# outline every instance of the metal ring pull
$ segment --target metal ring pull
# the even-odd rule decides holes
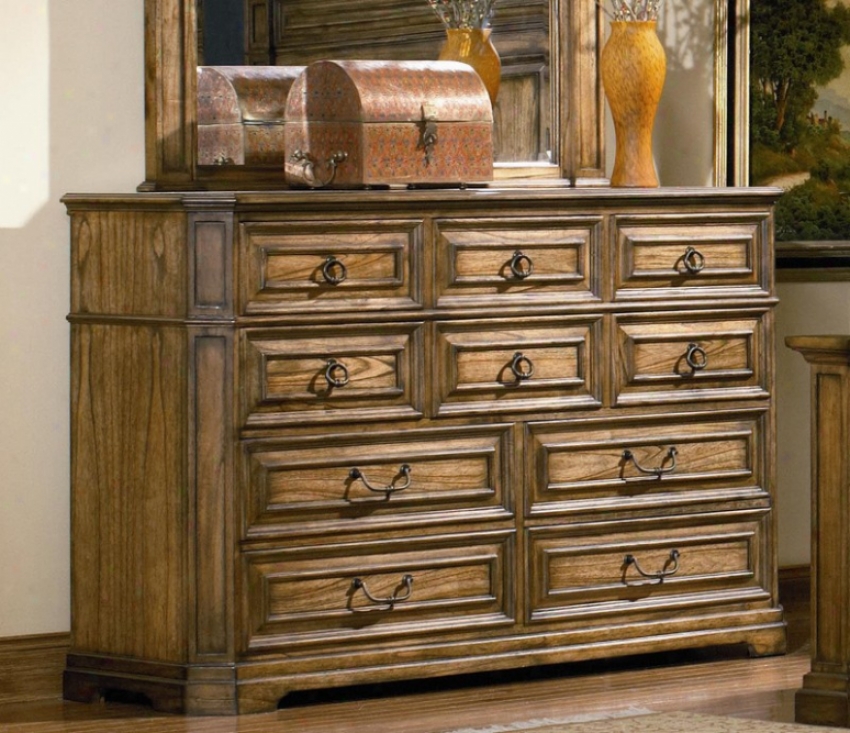
[[[350,375],[347,367],[343,364],[335,359],[331,358],[326,363],[325,378],[330,387],[345,387],[350,382]],[[338,377],[334,375],[338,373],[342,375]]]
[[[688,365],[693,371],[700,371],[706,368],[708,364],[707,354],[705,350],[696,343],[689,343],[685,358]]]
[[[518,279],[522,280],[527,278],[533,274],[534,266],[533,262],[530,257],[518,250],[514,252],[510,264],[510,268],[513,275]]]
[[[661,467],[651,468],[645,468],[639,464],[632,451],[627,449],[623,451],[622,459],[626,461],[631,461],[638,471],[644,474],[653,475],[660,478],[664,474],[672,473],[676,468],[676,457],[678,452],[675,446],[671,446],[668,450]],[[663,464],[670,459],[671,465],[664,467]]]
[[[294,162],[300,162],[302,165],[304,179],[308,186],[315,188],[320,188],[328,186],[334,181],[338,166],[348,158],[348,154],[342,151],[339,151],[331,155],[328,159],[325,166],[330,174],[323,179],[319,179],[316,174],[317,163],[310,154],[300,150],[295,150],[289,158]]]
[[[363,594],[373,603],[380,605],[385,605],[392,609],[395,604],[401,602],[408,600],[412,594],[413,576],[409,574],[405,574],[401,580],[401,587],[388,598],[378,598],[372,595],[368,589],[364,581],[360,578],[353,578],[351,586],[352,592],[362,590]]]
[[[706,261],[704,255],[694,248],[689,246],[682,257],[682,261],[686,269],[692,274],[697,274],[705,268]]]
[[[626,569],[630,566],[634,566],[635,570],[643,577],[658,581],[663,584],[664,578],[669,577],[677,573],[679,569],[679,564],[680,552],[676,549],[671,549],[669,556],[662,569],[654,573],[648,573],[641,568],[636,557],[631,554],[626,554],[623,561]]]
[[[382,493],[388,496],[394,493],[402,491],[410,487],[411,483],[411,467],[407,464],[402,464],[399,469],[402,478],[406,479],[405,484],[397,486],[394,479],[390,485],[382,487],[375,486],[371,484],[359,468],[352,468],[349,473],[349,477],[354,480],[360,480],[368,490],[377,493]]]
[[[322,275],[326,282],[332,285],[339,285],[347,279],[348,273],[346,266],[337,258],[333,256],[328,256],[322,268]]]
[[[517,380],[528,380],[534,375],[534,367],[533,363],[530,359],[520,352],[516,352],[513,357],[510,368]]]

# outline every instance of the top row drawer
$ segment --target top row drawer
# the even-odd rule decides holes
[[[764,244],[767,239],[767,219],[761,215],[613,216],[608,237],[603,216],[451,219],[424,220],[344,220],[321,222],[246,222],[240,228],[243,312],[250,314],[315,312],[417,310],[429,306],[440,308],[537,305],[641,299],[693,297],[695,288],[704,297],[767,293],[771,286]],[[603,292],[603,262],[612,261],[614,293]],[[606,259],[604,242],[610,242],[615,256]]]

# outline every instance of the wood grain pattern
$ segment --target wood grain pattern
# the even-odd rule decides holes
[[[72,327],[72,480],[75,491],[72,503],[72,646],[78,651],[171,662],[183,660],[186,646],[185,604],[186,520],[186,428],[185,419],[186,341],[179,329],[78,324]]]
[[[83,211],[72,216],[72,247],[71,308],[73,313],[170,317],[183,317],[187,311],[186,288],[188,268],[185,251],[173,244],[182,239],[186,223],[185,213],[147,213],[136,216],[115,212],[101,212]]]
[[[293,702],[277,712],[250,716],[193,718],[156,713],[149,707],[116,702],[87,705],[59,701],[62,666],[69,639],[65,634],[0,639],[0,657],[5,676],[2,690],[38,702],[22,702],[1,698],[0,723],[8,733],[189,733],[271,733],[294,726],[305,733],[361,731],[366,725],[379,733],[432,733],[458,727],[505,726],[521,721],[570,718],[628,710],[694,710],[776,722],[794,722],[793,690],[809,667],[810,573],[808,566],[790,566],[779,570],[780,597],[788,624],[789,655],[745,660],[739,652],[725,649],[643,657],[609,662],[513,672],[505,675],[423,682],[404,688],[387,686],[380,695],[339,694],[314,697],[309,705]]]
[[[801,353],[810,365],[811,381],[812,519],[812,542],[811,671],[806,674],[796,696],[796,719],[800,722],[822,725],[850,726],[850,695],[848,691],[850,647],[846,631],[846,614],[850,568],[847,561],[849,495],[847,453],[850,406],[850,342],[846,336],[788,336],[785,344]]]
[[[65,673],[65,696],[89,702],[113,691],[146,696],[158,710],[213,715],[267,711],[294,691],[420,679],[722,644],[747,644],[754,654],[780,654],[786,641],[776,587],[773,482],[772,246],[769,221],[774,190],[664,190],[625,195],[614,190],[490,189],[486,191],[257,192],[68,196],[75,256],[72,325],[73,630]],[[615,272],[623,272],[620,225],[630,228],[629,237],[686,247],[710,240],[717,279],[664,277],[663,285],[617,290]],[[341,257],[369,297],[352,297],[344,282],[313,288],[323,255]],[[641,579],[623,558],[631,553],[654,574],[676,549],[680,553],[678,577]],[[692,341],[703,351],[694,377],[676,368]],[[497,279],[518,250],[519,283]],[[131,275],[138,284],[127,294],[114,279]],[[738,278],[742,250],[757,258]]]
[[[56,633],[33,636],[23,636],[0,639],[0,711],[7,705],[42,700],[55,700],[61,695],[61,677],[70,640],[68,633]],[[0,712],[0,722],[4,718]]]

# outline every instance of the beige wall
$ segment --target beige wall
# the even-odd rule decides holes
[[[777,379],[777,468],[779,532],[779,563],[784,566],[808,563],[810,555],[810,462],[809,457],[810,417],[809,367],[802,356],[784,346],[785,336],[805,334],[850,334],[850,283],[788,283],[779,284],[778,289],[776,369]]]
[[[60,197],[68,191],[132,191],[144,178],[142,0],[0,0],[0,100],[0,188],[0,419],[0,637],[61,631],[69,629],[68,512],[69,501],[68,328],[68,223]]]
[[[132,191],[144,176],[143,123],[143,0],[0,0],[0,65],[5,71],[0,82],[0,99],[5,100],[0,125],[2,153],[0,211],[0,354],[0,637],[61,631],[69,629],[68,512],[69,501],[68,358],[68,224],[60,198],[66,192]],[[661,177],[665,185],[703,185],[711,180],[713,108],[711,78],[711,23],[694,14],[706,0],[700,0],[674,23],[661,24],[665,41],[674,49],[677,38],[690,37],[693,47],[673,53],[656,139]],[[807,561],[807,434],[807,405],[799,398],[807,394],[807,375],[793,355],[780,355],[780,558],[785,565]],[[783,286],[779,328],[783,334],[830,328],[846,331],[850,326],[850,296],[845,286]]]

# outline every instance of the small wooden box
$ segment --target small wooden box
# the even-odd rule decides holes
[[[274,66],[198,66],[197,121],[199,165],[236,165],[243,166],[282,167],[285,161],[284,134],[286,100],[291,86],[304,67]]]
[[[286,180],[292,186],[347,188],[390,185],[461,185],[489,182],[493,175],[493,116],[491,103],[483,82],[472,68],[462,63],[443,61],[319,61],[308,66],[293,84],[288,99],[284,135],[286,151]]]

